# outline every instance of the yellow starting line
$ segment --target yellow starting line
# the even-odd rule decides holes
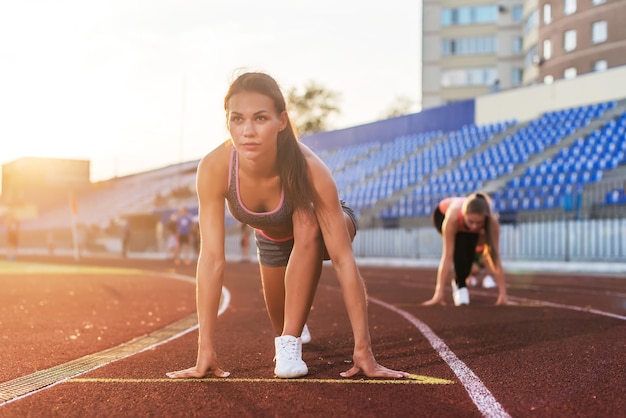
[[[224,378],[203,378],[199,379],[189,378],[182,379],[162,378],[143,379],[133,378],[75,378],[69,379],[65,382],[72,383],[170,383],[193,382],[209,382],[213,383],[217,382],[232,383],[322,383],[361,384],[418,384],[443,385],[454,384],[454,381],[422,375],[410,374],[408,378],[404,379],[352,379],[348,378],[338,379],[330,379],[302,378],[290,379],[268,378],[234,378],[230,377]]]
[[[7,274],[96,274],[147,274],[139,269],[115,267],[107,267],[83,265],[56,264],[32,262],[10,261],[0,261],[0,272]]]

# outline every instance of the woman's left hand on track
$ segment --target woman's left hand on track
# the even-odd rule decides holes
[[[393,370],[385,367],[377,363],[373,355],[369,349],[366,353],[358,354],[355,352],[353,356],[354,364],[348,371],[340,373],[341,376],[347,378],[355,376],[360,372],[362,372],[368,377],[404,378],[409,377],[409,373],[406,372]]]

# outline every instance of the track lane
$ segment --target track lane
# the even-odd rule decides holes
[[[154,414],[156,404],[161,416],[206,416],[208,411],[226,410],[244,416],[285,416],[295,414],[342,414],[346,416],[378,416],[396,411],[423,416],[482,416],[457,377],[415,327],[373,301],[380,300],[404,311],[424,322],[483,383],[508,414],[515,416],[564,416],[597,414],[614,417],[625,391],[615,384],[624,379],[623,345],[614,344],[626,335],[622,320],[588,312],[529,304],[494,308],[495,294],[488,290],[474,290],[470,307],[419,307],[418,303],[432,295],[432,272],[422,272],[417,269],[362,268],[371,299],[370,307],[373,347],[380,362],[390,367],[406,369],[417,375],[441,378],[455,383],[446,385],[356,385],[359,389],[333,381],[349,365],[351,349],[350,330],[337,283],[332,274],[325,271],[310,320],[314,341],[310,347],[305,346],[305,358],[311,369],[311,379],[321,379],[329,383],[307,385],[304,393],[299,382],[280,382],[280,390],[272,380],[272,332],[264,310],[257,267],[237,265],[227,281],[233,285],[233,305],[220,322],[220,358],[237,379],[261,379],[257,382],[235,381],[220,383],[197,381],[173,383],[162,379],[165,371],[188,366],[195,360],[195,333],[191,332],[174,341],[88,373],[85,378],[108,379],[139,379],[126,383],[72,383],[71,397],[66,383],[9,406],[19,405],[18,412],[37,411],[37,405],[54,405],[56,415],[74,416],[103,408],[101,416],[128,408],[139,414]],[[623,281],[608,280],[607,293],[601,290],[601,281],[590,279],[590,286],[582,286],[580,278],[533,278],[534,289],[527,286],[528,280],[510,279],[512,297],[537,297],[539,285],[542,299],[573,306],[570,301],[584,300],[595,308],[610,300],[612,291],[624,291]],[[571,291],[578,287],[594,290],[584,295]],[[620,316],[619,306],[611,302],[610,310]],[[152,383],[141,383],[140,379],[155,379]],[[178,407],[168,406],[167,398]]]

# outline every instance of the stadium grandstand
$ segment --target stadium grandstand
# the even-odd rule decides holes
[[[502,252],[504,260],[595,261],[626,261],[626,84],[626,66],[599,73],[486,95],[425,110],[421,112],[350,128],[311,135],[302,138],[326,163],[334,174],[341,196],[358,214],[361,229],[353,243],[357,257],[438,258],[441,250],[440,237],[433,228],[430,217],[434,206],[444,197],[482,190],[489,193],[502,222]],[[184,205],[193,214],[197,213],[195,177],[198,160],[95,183],[75,191],[71,198],[40,209],[21,221],[21,248],[44,252],[52,233],[56,251],[71,249],[74,237],[72,230],[77,224],[82,229],[85,250],[118,253],[124,224],[129,222],[133,230],[129,251],[137,255],[166,256],[160,234],[171,215]],[[237,224],[225,208],[227,216],[227,252],[238,254]]]

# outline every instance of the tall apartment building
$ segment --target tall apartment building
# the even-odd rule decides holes
[[[493,90],[503,90],[538,83],[550,83],[562,79],[570,79],[586,73],[605,70],[626,64],[626,0],[423,0],[422,75],[422,108],[427,108],[488,93]]]
[[[583,74],[605,70],[626,64],[626,0],[539,0],[536,13],[538,22],[538,37],[536,57],[536,82],[550,83],[560,79],[571,79]]]
[[[507,89],[522,85],[523,81],[524,58],[522,30],[523,26],[523,0],[423,0],[422,73],[422,108],[427,108],[488,93],[492,90]]]
[[[525,0],[523,8],[523,22],[522,33],[524,58],[523,85],[536,84],[539,77],[538,56],[539,30],[539,4],[538,0]]]

